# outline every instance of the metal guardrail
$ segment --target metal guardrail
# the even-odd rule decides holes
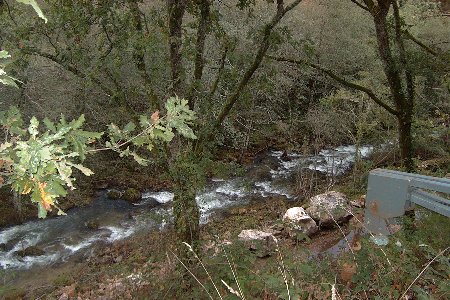
[[[365,209],[365,224],[368,230],[375,234],[390,235],[389,226],[394,218],[404,215],[406,211],[412,209],[416,204],[446,216],[450,218],[450,200],[428,192],[423,190],[427,190],[444,193],[450,195],[450,179],[433,177],[383,169],[375,169],[369,173],[368,188]]]

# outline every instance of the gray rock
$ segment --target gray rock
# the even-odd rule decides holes
[[[352,216],[348,198],[343,194],[339,192],[332,191],[326,193],[317,195],[311,198],[309,202],[309,206],[305,211],[318,223],[320,227],[332,227],[336,226],[336,223],[340,225],[345,223],[349,221]]]
[[[41,256],[45,254],[45,251],[40,248],[36,246],[30,246],[22,250],[17,251],[14,253],[22,257],[33,256]]]
[[[245,247],[255,252],[256,256],[261,258],[265,257],[270,256],[275,253],[276,247],[275,238],[272,233],[256,230],[251,229],[249,230],[242,230],[238,236],[238,240],[244,243]]]
[[[4,243],[0,243],[0,251],[7,251],[7,245]]]
[[[318,227],[316,223],[306,212],[302,207],[294,207],[287,210],[283,217],[283,221],[285,226],[285,229],[291,237],[296,237],[300,234],[304,234],[308,236],[312,235],[318,231]]]

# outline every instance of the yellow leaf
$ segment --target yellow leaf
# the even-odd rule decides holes
[[[25,184],[25,186],[21,194],[24,195],[25,195],[29,193],[30,193],[31,189],[31,186],[28,186],[28,184]]]
[[[42,206],[48,211],[52,210],[51,209],[51,206],[54,205],[54,202],[50,195],[45,192],[45,188],[47,185],[45,182],[43,183],[38,182],[39,192],[40,190],[41,202]]]

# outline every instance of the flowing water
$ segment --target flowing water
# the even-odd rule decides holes
[[[0,233],[0,268],[21,270],[65,261],[75,254],[79,254],[90,249],[97,241],[112,242],[126,238],[139,231],[151,228],[161,228],[172,222],[172,211],[170,205],[174,195],[169,191],[151,192],[144,193],[141,201],[134,205],[122,200],[109,200],[103,190],[89,207],[71,209],[66,216],[28,222],[24,224],[2,229]],[[351,167],[355,158],[356,148],[352,146],[342,146],[332,150],[324,150],[314,156],[306,156],[295,153],[291,153],[288,160],[282,160],[282,151],[269,151],[248,168],[246,175],[228,180],[216,179],[211,179],[203,191],[197,195],[196,199],[201,210],[201,222],[206,223],[211,216],[220,211],[233,206],[245,204],[256,197],[266,197],[274,195],[280,195],[290,199],[295,199],[292,192],[292,186],[287,178],[302,169],[313,170],[331,175],[341,175]],[[16,252],[25,249],[30,246],[36,246],[44,251],[45,255],[21,257]],[[372,152],[372,146],[360,147],[360,155],[363,159]],[[98,223],[98,229],[91,229],[86,225],[90,222]]]

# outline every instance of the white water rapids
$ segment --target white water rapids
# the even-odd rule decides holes
[[[133,205],[121,200],[111,200],[106,197],[106,193],[102,192],[91,206],[69,210],[68,215],[43,220],[31,221],[24,224],[1,229],[0,234],[0,268],[7,269],[26,269],[36,266],[48,265],[66,260],[76,253],[81,253],[100,241],[109,243],[129,237],[138,231],[151,228],[161,228],[172,222],[172,211],[170,204],[174,195],[169,191],[145,192],[140,203]],[[205,223],[217,212],[233,206],[245,204],[256,197],[266,197],[274,195],[280,195],[290,199],[295,198],[286,180],[291,174],[301,168],[313,170],[332,175],[341,175],[351,167],[355,159],[356,148],[352,146],[342,146],[332,150],[324,150],[314,156],[305,156],[291,152],[289,162],[281,159],[283,152],[279,151],[268,152],[264,158],[250,167],[250,169],[270,168],[267,176],[260,178],[256,176],[247,175],[229,180],[211,179],[203,191],[197,195],[196,199],[201,212],[201,222]],[[16,252],[25,249],[30,246],[36,246],[44,251],[45,255],[20,257]],[[361,158],[367,157],[374,149],[369,146],[359,148]],[[86,223],[94,220],[99,225],[98,229],[88,229]],[[155,207],[155,201],[161,205]]]

